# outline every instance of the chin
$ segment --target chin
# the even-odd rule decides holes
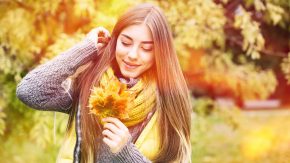
[[[121,70],[122,75],[127,78],[137,78],[138,76],[138,74],[126,71],[127,70]]]

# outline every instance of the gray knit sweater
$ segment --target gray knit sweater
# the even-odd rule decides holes
[[[46,111],[56,111],[60,112],[69,113],[72,103],[71,93],[63,88],[62,83],[70,76],[74,74],[78,67],[88,62],[89,56],[94,55],[98,55],[96,45],[91,39],[87,36],[84,40],[46,63],[38,66],[27,74],[18,85],[16,92],[17,96],[22,102],[31,107],[35,109]],[[121,163],[147,163],[151,161],[144,157],[138,150],[132,141],[132,138],[122,150],[116,154],[112,153],[107,145],[101,142],[102,153],[99,154],[100,158],[97,162],[104,163],[120,162]],[[74,162],[78,162],[80,161],[79,157],[80,155],[75,146],[74,158]],[[77,139],[76,146],[81,145],[80,138],[80,133],[76,133],[77,135]],[[80,131],[78,125],[76,125],[76,131]],[[77,120],[79,123],[79,117],[77,116]]]

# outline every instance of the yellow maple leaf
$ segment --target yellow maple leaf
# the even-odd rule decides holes
[[[89,104],[90,114],[93,114],[99,117],[99,120],[106,117],[114,117],[120,119],[121,121],[129,118],[128,113],[128,103],[131,99],[131,97],[132,97],[127,89],[127,85],[119,82],[119,80],[115,78],[112,78],[108,84],[101,85],[98,87],[94,86],[91,92],[91,94],[89,98]]]

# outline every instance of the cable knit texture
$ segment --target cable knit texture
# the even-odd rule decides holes
[[[70,107],[72,103],[72,100],[69,94],[62,86],[62,82],[75,72],[78,67],[87,62],[88,56],[92,55],[97,52],[97,49],[93,42],[88,39],[86,39],[65,52],[61,54],[49,61],[44,64],[37,67],[26,75],[18,85],[16,91],[17,97],[27,105],[33,108],[41,110],[54,111],[58,111],[68,113]]]
[[[88,62],[88,57],[92,55],[97,55],[97,48],[95,43],[87,36],[83,41],[77,44],[63,53],[57,56],[51,60],[37,67],[28,73],[22,80],[18,85],[16,92],[17,96],[22,102],[31,107],[35,109],[46,111],[56,111],[60,112],[69,113],[72,103],[71,93],[62,86],[64,82],[69,76],[73,75],[78,68]],[[120,152],[116,154],[112,153],[107,145],[103,143],[101,147],[103,149],[99,159],[97,162],[104,163],[120,162],[121,163],[147,163],[151,161],[144,157],[138,150],[133,143],[131,138],[126,145]]]

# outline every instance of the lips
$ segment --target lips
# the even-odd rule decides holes
[[[139,66],[140,66],[140,65],[129,62],[128,62],[124,60],[123,61],[124,63],[126,68],[131,69],[135,68]]]

